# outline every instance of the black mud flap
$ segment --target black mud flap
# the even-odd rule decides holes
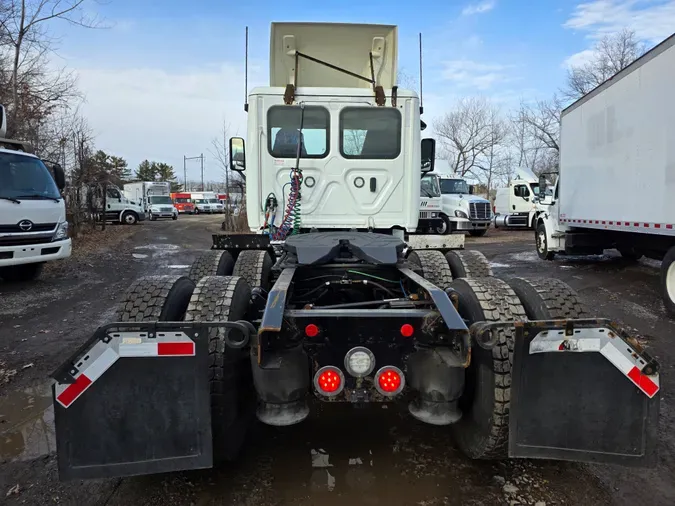
[[[56,381],[53,390],[59,475],[61,480],[103,478],[148,474],[212,467],[212,449],[208,372],[208,327],[197,324],[167,323],[116,323],[103,327],[66,363],[53,376]]]
[[[636,341],[613,327],[608,320],[531,321],[517,324],[512,373],[509,450],[509,457],[554,459],[650,467],[655,465],[660,391],[658,364],[644,352]]]

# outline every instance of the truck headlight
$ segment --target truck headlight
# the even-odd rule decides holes
[[[432,212],[431,215],[432,218],[436,218],[438,217],[438,213],[434,212]]]
[[[61,223],[57,226],[57,228],[52,239],[53,241],[67,239],[68,237],[68,222],[66,221]]]
[[[456,217],[461,218],[468,218],[468,214],[463,211],[459,210],[455,210],[454,214],[455,214]]]

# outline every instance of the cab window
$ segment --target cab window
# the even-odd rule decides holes
[[[267,116],[268,150],[274,158],[297,158],[298,138],[302,137],[300,154],[300,158],[323,158],[327,156],[329,149],[330,127],[330,115],[326,108],[318,106],[304,106],[304,114],[299,106],[276,106],[269,108]],[[301,120],[302,118],[302,132],[300,132]]]
[[[530,196],[530,192],[527,186],[525,185],[517,185],[515,186],[514,187],[514,195],[516,196],[525,198]]]
[[[402,123],[400,111],[393,108],[369,107],[346,107],[340,113],[340,152],[344,158],[353,159],[394,159],[398,157],[401,151],[401,135]]]

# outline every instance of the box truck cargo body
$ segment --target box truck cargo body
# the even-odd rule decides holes
[[[675,79],[675,34],[603,84],[561,112],[560,173],[554,192],[553,200],[538,217],[536,234],[538,255],[551,260],[556,253],[577,254],[598,254],[615,247],[624,256],[634,259],[644,256],[662,261],[661,274],[661,287],[666,309],[675,316],[675,178],[675,101],[672,96]]]

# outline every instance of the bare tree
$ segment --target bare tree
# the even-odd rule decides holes
[[[538,147],[542,147],[549,150],[559,151],[560,126],[559,122],[562,109],[562,101],[556,94],[549,100],[543,100],[537,101],[534,105],[522,103],[518,115],[518,121],[522,123],[523,128],[529,129],[530,142],[534,142]]]
[[[233,188],[243,187],[244,178],[243,174],[236,172],[232,172],[230,165],[229,140],[230,136],[230,124],[225,120],[223,120],[221,135],[212,139],[212,148],[211,153],[220,166],[223,173],[225,184],[225,192],[227,196],[227,202],[224,207],[225,211],[225,220],[223,224],[224,229],[231,230],[236,230],[232,215],[231,196]]]
[[[573,66],[568,70],[566,88],[562,91],[564,99],[575,100],[586,94],[629,65],[647,51],[647,46],[637,38],[635,31],[624,29],[618,32],[607,35],[598,41],[593,50],[593,55],[590,61],[581,65]]]
[[[55,106],[64,104],[74,93],[74,76],[64,70],[53,72],[49,70],[46,57],[53,48],[53,43],[47,32],[46,27],[51,21],[59,20],[84,27],[92,28],[97,26],[97,22],[88,18],[82,8],[85,0],[5,0],[0,11],[0,39],[3,43],[2,51],[5,64],[9,64],[9,68],[0,73],[0,77],[4,77],[0,87],[10,94],[1,98],[9,106],[10,120],[9,127],[14,130],[18,129],[20,124],[25,132],[27,126],[32,126],[34,132],[40,125],[24,125],[26,121],[33,120],[37,122],[52,111]]]
[[[466,98],[459,101],[453,110],[447,113],[441,120],[436,122],[435,127],[442,149],[442,155],[447,158],[455,174],[463,177],[473,172],[479,159],[487,154],[491,147],[502,140],[501,131],[498,136],[494,130],[496,124],[494,119],[498,113],[492,104],[483,98]]]
[[[510,166],[510,158],[507,148],[503,144],[507,138],[509,133],[508,126],[501,116],[500,111],[495,107],[490,107],[488,111],[489,129],[489,136],[488,138],[489,146],[483,155],[478,157],[472,173],[480,183],[485,184],[489,196],[495,178],[505,171],[509,170]]]

